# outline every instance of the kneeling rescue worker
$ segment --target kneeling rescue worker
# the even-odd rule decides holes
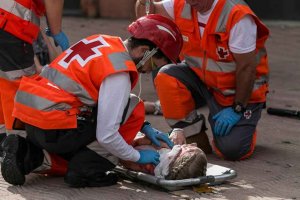
[[[25,124],[27,135],[26,139],[16,135],[9,135],[3,143],[4,157],[1,169],[4,180],[13,185],[23,185],[25,181],[25,176],[31,172],[41,172],[64,176],[65,182],[72,187],[80,187],[107,186],[117,183],[117,175],[111,172],[118,162],[117,158],[136,162],[142,164],[151,163],[157,165],[159,161],[159,155],[156,151],[148,150],[135,150],[130,144],[144,123],[144,106],[141,100],[130,92],[137,82],[138,78],[138,72],[149,72],[170,62],[176,62],[182,47],[182,37],[176,25],[171,20],[159,15],[149,15],[138,19],[128,26],[128,30],[132,36],[123,41],[119,37],[104,35],[94,35],[81,40],[62,53],[48,66],[44,68],[40,75],[34,78],[23,77],[16,95],[15,104],[13,115]],[[159,140],[165,141],[171,148],[173,144],[164,133],[148,127],[141,130],[155,144],[159,144]]]

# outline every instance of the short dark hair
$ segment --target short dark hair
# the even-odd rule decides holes
[[[150,41],[146,39],[140,39],[133,37],[129,37],[131,38],[128,38],[130,48],[132,49],[142,45],[146,45],[149,46],[150,51],[151,50],[156,47],[156,45]],[[165,55],[159,48],[157,52],[158,53],[156,53],[152,56],[158,59],[164,58],[165,59],[169,62],[167,63],[171,63],[171,60],[166,56]]]

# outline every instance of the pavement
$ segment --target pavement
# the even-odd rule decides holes
[[[286,199],[300,199],[300,120],[270,115],[264,110],[258,126],[257,146],[254,154],[251,158],[244,161],[233,162],[222,160],[213,155],[208,155],[209,162],[237,170],[238,177],[221,185],[207,188],[201,187],[190,187],[172,193],[144,183],[120,179],[117,185],[101,188],[90,188],[74,189],[65,185],[62,177],[50,177],[33,174],[27,176],[25,186],[11,186],[0,177],[0,200],[20,199],[37,200],[49,200],[56,199],[61,200],[70,199],[74,200],[87,199],[159,199],[228,199],[232,200],[273,199],[277,200]],[[274,22],[266,22],[271,31],[271,36],[267,43],[271,73],[270,80],[270,91],[268,98],[267,107],[274,107],[299,110],[300,106],[300,22]],[[99,33],[119,36],[125,39],[127,35],[126,28],[130,21],[126,20],[93,19],[65,17],[63,24],[64,29],[70,39],[71,44],[86,36]],[[142,98],[148,100],[157,100],[150,75],[142,75]],[[169,127],[161,116],[154,116],[148,115],[147,118],[155,127],[164,131],[169,131]],[[208,109],[203,107],[203,112],[207,115]],[[208,134],[211,139],[211,131],[209,127]],[[138,87],[133,90],[138,93]]]

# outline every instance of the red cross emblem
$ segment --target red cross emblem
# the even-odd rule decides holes
[[[244,116],[246,119],[250,119],[252,115],[252,111],[251,110],[247,110],[244,112]]]
[[[98,56],[101,56],[102,54],[99,50],[99,48],[105,46],[109,46],[101,36],[99,36],[99,37],[92,40],[88,40],[84,39],[80,41],[71,47],[67,50],[66,49],[66,54],[59,62],[60,65],[65,68],[69,68],[68,67],[71,61],[76,60],[83,67],[88,62],[92,59]]]
[[[222,47],[217,47],[216,52],[220,60],[221,59],[225,59],[229,56],[229,52],[228,49],[226,49]]]

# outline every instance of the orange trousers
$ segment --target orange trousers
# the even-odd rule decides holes
[[[4,124],[6,129],[8,130],[12,130],[13,128],[14,119],[15,119],[12,115],[12,113],[14,105],[14,100],[16,92],[19,86],[20,82],[19,80],[15,81],[11,81],[3,79],[0,79],[0,86],[1,84],[0,91],[0,124]]]

